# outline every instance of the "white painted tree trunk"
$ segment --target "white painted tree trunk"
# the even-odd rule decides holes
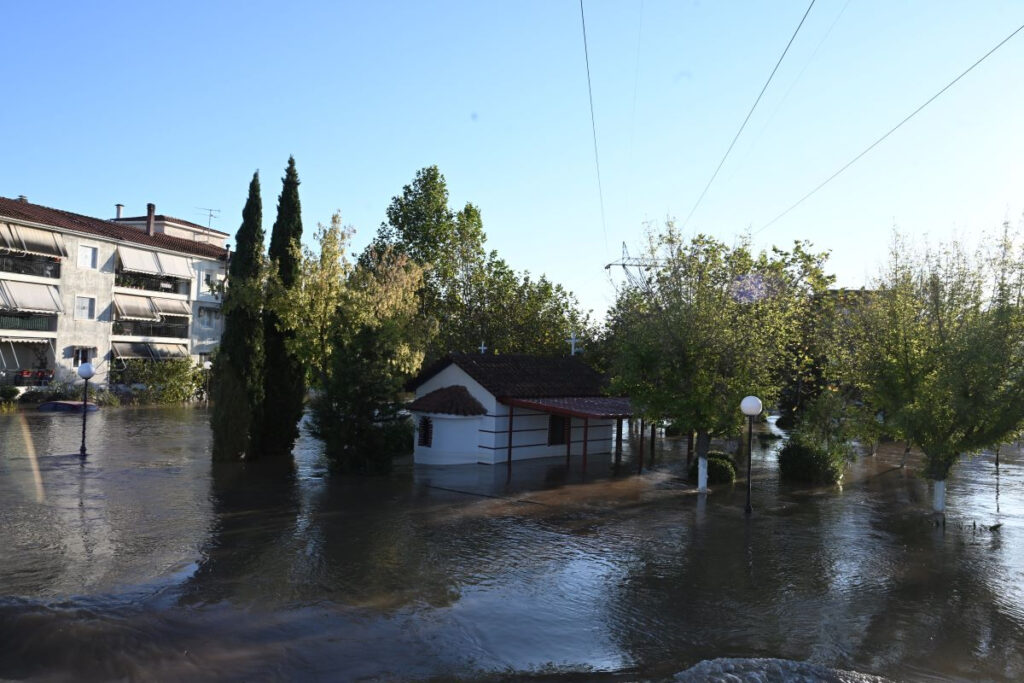
[[[707,459],[706,457],[699,457],[698,462],[698,492],[707,493],[708,470]]]
[[[945,508],[945,480],[937,480],[934,482],[933,503],[933,508],[934,512],[944,514]]]

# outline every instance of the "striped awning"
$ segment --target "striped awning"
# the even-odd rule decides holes
[[[66,258],[67,254],[62,235],[55,232],[31,227],[8,224],[0,224],[0,248],[18,253],[38,255],[59,258]]]
[[[117,250],[118,256],[121,263],[122,271],[159,276],[162,272],[155,253],[139,249],[118,245]]]
[[[50,285],[9,280],[0,280],[0,308],[22,312],[33,313],[54,314],[62,312],[62,307],[59,292],[56,286]]]
[[[130,320],[156,322],[160,320],[160,316],[151,303],[150,297],[121,294],[114,294],[114,305],[117,320]]]
[[[150,345],[142,342],[112,342],[112,349],[113,353],[116,358],[125,360],[132,359],[139,359],[152,360],[153,356],[150,350]]]
[[[186,345],[182,344],[160,343],[150,343],[149,345],[154,358],[161,360],[165,359],[180,358],[188,357],[188,350]]]
[[[0,337],[0,343],[16,343],[39,344],[48,344],[51,340],[46,338],[30,337]]]
[[[163,253],[157,253],[157,259],[163,275],[179,279],[188,280],[194,279],[195,275],[190,262],[187,258],[180,256]]]
[[[134,359],[153,360],[164,360],[176,358],[185,358],[189,356],[187,344],[132,342],[112,342],[113,353],[116,358],[124,360]]]
[[[162,316],[191,317],[191,309],[188,303],[182,300],[157,297],[151,297],[151,302],[158,313]]]

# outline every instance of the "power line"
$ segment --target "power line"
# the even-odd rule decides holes
[[[811,0],[809,5],[767,80],[718,165],[698,199],[684,221],[681,227],[685,228],[707,193],[717,176],[753,113],[795,39],[813,6],[816,0]]]
[[[607,236],[602,184],[598,151],[598,146],[595,121],[589,61],[589,53],[588,49],[583,0],[580,1],[581,22],[585,56],[590,112],[592,124],[592,128],[593,142],[599,194],[599,199],[604,240],[605,250],[607,254]]]
[[[979,59],[901,121],[842,167],[788,208],[752,234],[756,235],[768,228],[782,218],[824,187],[877,146],[945,92],[1020,32],[1024,29],[1024,23]]]

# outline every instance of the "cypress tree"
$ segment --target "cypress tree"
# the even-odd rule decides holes
[[[232,256],[223,307],[225,312],[225,327],[215,360],[211,385],[212,400],[211,424],[213,431],[213,458],[228,460],[254,455],[252,444],[254,428],[259,422],[263,391],[262,251],[264,238],[258,170],[250,182],[248,198],[242,213],[242,223],[236,235],[236,250]]]
[[[306,388],[304,367],[299,359],[287,349],[287,340],[295,334],[284,328],[275,310],[264,310],[265,370],[263,380],[263,408],[260,421],[259,450],[263,456],[289,456],[298,434],[298,423],[301,418]],[[269,251],[271,275],[276,275],[286,294],[297,284],[300,269],[299,248],[302,233],[301,210],[298,190],[299,182],[294,159],[290,156],[278,205],[277,217],[272,230]]]

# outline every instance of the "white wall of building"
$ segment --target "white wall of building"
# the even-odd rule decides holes
[[[433,439],[436,445],[441,438],[444,446],[434,446],[430,449],[414,446],[414,461],[423,464],[464,464],[470,462],[493,464],[506,462],[508,453],[508,423],[509,407],[498,402],[497,398],[455,364],[451,364],[416,389],[416,396],[421,397],[437,389],[449,386],[464,386],[486,409],[487,415],[471,418],[441,415],[428,415],[433,421]],[[536,458],[565,456],[566,444],[547,445],[550,414],[514,407],[512,430],[512,461]],[[587,454],[610,453],[614,448],[616,421],[589,419],[587,430]],[[571,418],[571,455],[577,456],[583,453],[584,423],[583,418]],[[418,429],[421,414],[416,412],[415,421]],[[475,433],[471,434],[468,425],[472,422]]]

